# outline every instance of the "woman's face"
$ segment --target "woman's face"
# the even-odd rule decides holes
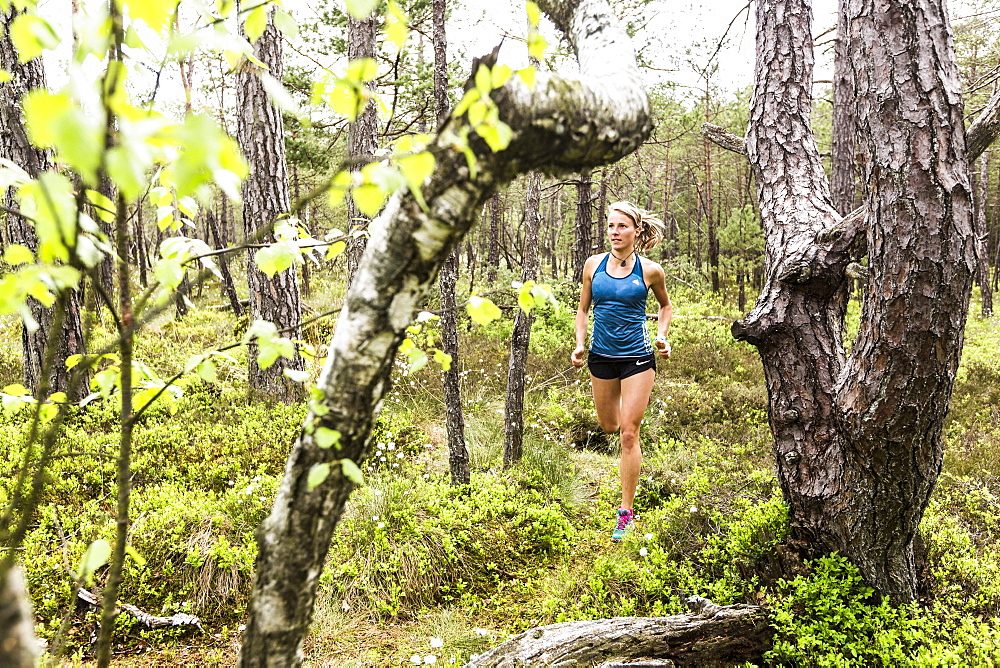
[[[632,251],[634,247],[636,234],[637,230],[635,224],[629,216],[617,210],[613,210],[609,212],[607,232],[611,247],[619,256],[623,253],[628,253]]]

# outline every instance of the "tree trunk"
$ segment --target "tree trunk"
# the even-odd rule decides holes
[[[492,287],[496,283],[500,257],[500,245],[501,223],[500,200],[499,191],[490,198],[490,220],[488,250],[487,270],[487,284]]]
[[[987,218],[989,170],[989,155],[985,150],[980,159],[980,176],[978,180],[977,205],[975,209],[975,239],[977,260],[976,281],[980,287],[982,300],[981,309],[981,317],[990,317],[993,312],[993,296],[990,281]]]
[[[654,658],[667,661],[660,665],[713,666],[743,665],[747,662],[761,662],[765,651],[770,648],[773,634],[766,616],[759,607],[747,605],[718,606],[701,598],[707,604],[702,612],[668,617],[641,618],[629,617],[559,623],[527,630],[466,664],[466,668],[512,668],[516,666],[567,666],[632,665],[635,660]]]
[[[343,458],[362,464],[370,449],[371,427],[389,387],[395,353],[419,306],[435,282],[440,267],[496,189],[527,170],[540,169],[558,173],[577,172],[614,161],[634,150],[651,131],[650,109],[628,38],[605,2],[582,0],[559,3],[548,0],[539,3],[575,44],[581,73],[571,80],[538,72],[535,88],[528,90],[516,76],[492,94],[502,119],[514,131],[508,148],[495,154],[479,143],[472,143],[479,166],[477,178],[471,181],[465,156],[455,150],[446,133],[463,131],[464,120],[451,118],[431,147],[438,160],[422,191],[429,209],[425,212],[409,194],[395,195],[372,225],[372,237],[341,314],[317,388],[322,395],[293,448],[272,511],[259,529],[255,579],[240,662],[244,666],[294,666],[302,662],[302,642],[310,624],[316,591],[332,535],[354,483],[344,476],[338,461]],[[321,449],[314,438],[318,426],[340,431],[340,449]],[[308,481],[315,465],[332,465],[326,481],[310,489]],[[556,112],[565,122],[550,123]]]
[[[9,668],[34,668],[40,648],[34,633],[34,617],[25,587],[23,576],[19,568],[13,567],[5,573],[0,574],[0,665]]]
[[[577,211],[575,229],[574,260],[574,281],[578,283],[582,282],[583,268],[586,261],[592,253],[592,234],[594,221],[593,212],[592,181],[591,172],[582,172],[577,183]]]
[[[258,67],[245,60],[238,73],[238,107],[240,118],[237,129],[238,141],[249,165],[249,173],[242,189],[244,234],[249,239],[271,225],[278,217],[289,212],[290,208],[282,115],[280,111],[268,98],[261,82]],[[271,321],[288,338],[301,340],[301,308],[297,274],[294,267],[276,274],[271,279],[258,269],[251,255],[247,264],[250,319]],[[291,403],[300,400],[304,395],[302,386],[285,376],[284,370],[302,371],[305,367],[303,358],[297,355],[292,359],[280,359],[266,369],[259,368],[256,357],[256,346],[251,346],[249,357],[248,391],[254,399]],[[254,45],[254,54],[268,69],[270,75],[281,81],[283,71],[281,37],[269,16],[267,28]],[[273,242],[273,234],[268,233],[261,242]]]
[[[704,213],[707,224],[707,253],[712,292],[716,293],[720,292],[719,259],[719,247],[717,233],[716,217],[713,212],[713,172],[711,143],[707,137],[703,137],[704,164],[705,172],[705,184],[703,204]],[[709,121],[710,97],[709,80],[706,76],[704,102],[706,123]]]
[[[505,470],[521,459],[523,450],[523,411],[527,361],[533,315],[518,308],[516,312],[511,342],[505,401],[505,420],[503,464]],[[534,172],[528,175],[525,199],[523,256],[521,283],[537,279],[538,267],[538,252],[537,233],[540,227],[541,217],[539,212],[541,176]]]
[[[832,126],[831,188],[834,207],[843,216],[855,209],[855,157],[856,153],[855,138],[855,110],[854,106],[855,90],[847,49],[849,40],[849,28],[845,22],[847,14],[842,8],[846,0],[841,0],[842,11],[838,13],[837,38],[835,49],[833,93]]]
[[[457,244],[441,269],[440,280],[442,347],[444,352],[452,357],[450,368],[444,372],[443,382],[445,393],[446,423],[451,481],[454,485],[468,484],[470,480],[469,455],[464,433],[465,427],[460,387],[459,362],[459,347],[457,325],[456,285],[458,273],[458,249]],[[445,24],[446,0],[432,0],[433,38],[435,59],[434,74],[434,95],[438,128],[444,124],[449,114],[447,91],[447,57]]]
[[[607,170],[602,170],[598,191],[598,198],[596,229],[593,238],[591,254],[596,254],[602,246],[603,233],[607,226],[608,206],[608,198],[607,193],[608,179]]]
[[[377,113],[374,100],[370,100],[350,125],[348,132],[348,155],[354,170],[359,170],[374,159],[377,142]],[[370,219],[358,209],[350,193],[347,198],[348,218],[348,232],[359,234],[350,239],[346,250],[348,286],[353,280],[359,263],[367,242],[367,231]],[[374,14],[360,21],[348,15],[348,59],[376,58],[375,50],[378,16]]]
[[[243,307],[240,301],[229,267],[229,262],[226,254],[218,255],[218,265],[223,281],[223,289],[224,293],[229,300],[234,313],[238,317],[243,315]],[[216,218],[213,211],[209,210],[207,213],[207,223],[217,248],[221,249],[225,248]]]
[[[71,391],[70,375],[65,365],[67,357],[85,352],[79,293],[74,290],[69,296],[60,331],[53,332],[54,314],[33,298],[28,298],[28,305],[37,328],[22,327],[22,354],[25,385],[36,395]],[[10,81],[0,83],[0,158],[9,159],[35,178],[51,167],[49,153],[33,146],[28,139],[22,117],[21,100],[32,89],[46,89],[46,80],[42,58],[36,58],[24,63],[19,62],[16,50],[8,35],[8,29],[20,12],[12,7],[0,12],[0,69],[10,73]],[[10,242],[24,245],[34,252],[37,248],[37,237],[31,224],[20,216],[0,213],[0,218],[8,229]],[[67,399],[74,403],[87,395],[89,383],[85,379],[75,385],[76,389]],[[13,190],[0,194],[4,205],[17,210]],[[47,363],[48,373],[42,373]],[[55,348],[47,347],[51,341]]]
[[[849,0],[845,22],[851,27],[848,53],[857,87],[858,136],[864,139],[867,218],[845,220],[838,234],[819,234],[839,221],[809,123],[812,64],[811,12],[808,0],[764,0],[757,7],[757,78],[746,145],[756,180],[766,239],[767,280],[753,312],[732,327],[735,335],[757,346],[763,360],[779,480],[789,505],[793,539],[816,554],[837,550],[858,565],[867,583],[896,602],[912,600],[917,590],[912,541],[942,463],[941,430],[962,346],[973,260],[970,198],[961,101],[948,22],[941,0],[915,2]],[[871,277],[866,286],[860,330],[849,360],[841,342],[848,291],[845,270],[856,256],[865,227]]]

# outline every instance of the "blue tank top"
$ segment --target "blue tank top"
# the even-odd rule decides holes
[[[611,277],[607,272],[608,253],[596,269],[592,279],[592,298],[594,317],[590,348],[590,352],[609,357],[631,357],[647,355],[653,353],[645,318],[648,287],[645,283],[638,255],[631,274],[622,278]]]

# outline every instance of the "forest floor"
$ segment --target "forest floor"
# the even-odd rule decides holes
[[[373,452],[336,532],[304,652],[308,666],[456,665],[530,627],[554,622],[631,615],[666,616],[684,611],[678,593],[702,595],[720,604],[755,603],[774,609],[778,642],[770,663],[806,665],[988,665],[1000,656],[1000,454],[1000,319],[970,317],[966,348],[945,433],[948,444],[943,473],[921,527],[928,558],[925,598],[918,608],[895,612],[872,597],[850,565],[833,556],[788,572],[775,553],[787,533],[787,512],[774,478],[761,367],[754,350],[731,339],[728,322],[740,314],[714,297],[690,293],[674,294],[673,360],[660,366],[642,434],[644,462],[636,503],[641,518],[633,535],[618,545],[609,540],[619,492],[614,444],[599,439],[586,374],[568,365],[573,323],[570,309],[539,311],[533,328],[526,400],[524,460],[508,471],[502,470],[503,410],[511,320],[505,318],[484,328],[462,323],[462,390],[473,475],[468,487],[449,485],[439,367],[432,364],[409,374],[403,360],[373,434]],[[266,514],[305,407],[253,404],[244,398],[245,352],[229,360],[220,358],[215,381],[192,379],[178,398],[153,409],[136,428],[131,542],[138,557],[127,564],[121,599],[154,614],[192,613],[201,617],[205,630],[138,631],[121,618],[116,633],[115,666],[231,666],[236,659],[255,557],[254,530]],[[117,417],[111,402],[97,402],[72,417],[66,428],[64,452],[52,465],[37,523],[24,543],[23,561],[41,636],[52,642],[69,607],[71,572],[91,540],[112,536]],[[218,310],[197,310],[182,320],[163,319],[142,335],[137,353],[161,376],[174,372],[190,356],[230,341],[242,326]],[[69,654],[62,665],[87,665],[94,617],[76,613],[65,641]],[[0,386],[19,381],[17,340],[0,340]],[[22,443],[26,427],[23,413],[0,417],[0,441]],[[438,335],[432,323],[417,339],[419,345],[434,347]],[[0,467],[15,468],[23,452],[12,446]],[[319,345],[329,336],[329,325],[306,333]],[[559,301],[573,304],[573,286],[563,286]]]

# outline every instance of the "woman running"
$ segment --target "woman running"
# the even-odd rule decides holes
[[[572,354],[572,365],[583,366],[590,306],[594,308],[594,322],[587,362],[590,370],[592,391],[599,424],[605,433],[620,431],[621,454],[620,471],[622,497],[611,539],[618,542],[632,529],[634,517],[633,505],[642,459],[639,436],[640,427],[650,396],[655,376],[655,352],[665,359],[670,357],[671,347],[666,337],[671,319],[672,307],[666,287],[664,272],[660,265],[638,255],[658,245],[663,239],[663,223],[627,201],[610,205],[607,232],[611,248],[610,252],[591,256],[584,265],[582,290],[575,323],[576,347]],[[650,343],[645,310],[647,294],[650,288],[659,304],[657,337]]]

